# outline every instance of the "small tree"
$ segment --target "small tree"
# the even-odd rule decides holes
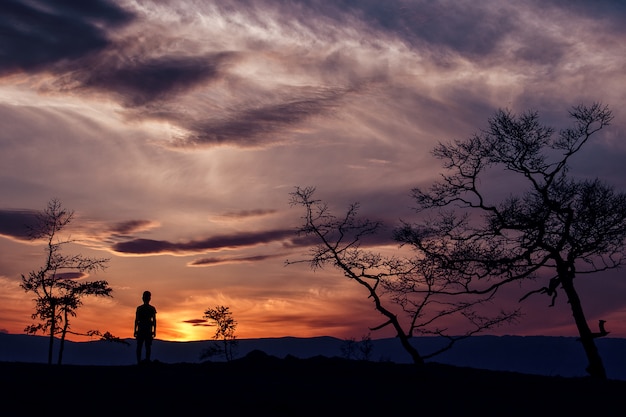
[[[353,337],[343,340],[342,344],[340,347],[341,353],[343,358],[350,360],[356,358],[357,344],[356,339]]]
[[[369,334],[362,336],[361,341],[357,342],[355,338],[353,337],[344,340],[340,348],[342,355],[345,359],[356,359],[366,361],[370,361],[373,349],[373,344],[371,339],[371,335]]]
[[[68,333],[81,335],[70,330],[70,326],[69,317],[76,317],[76,311],[82,304],[82,298],[89,295],[100,296],[111,296],[112,288],[109,287],[107,281],[102,280],[86,282],[76,282],[75,280],[67,279],[58,281],[57,286],[62,294],[60,298],[59,308],[62,315],[62,324],[59,353],[58,358],[58,364],[61,364],[64,350],[64,343],[66,339],[66,334]],[[86,334],[96,335],[100,332],[93,330]],[[105,340],[114,340],[105,336],[101,336]]]
[[[235,334],[237,323],[232,316],[232,313],[228,307],[218,305],[214,308],[210,308],[205,311],[203,318],[212,321],[209,325],[215,326],[215,333],[213,337],[216,340],[221,340],[221,343],[209,346],[201,355],[201,359],[217,355],[223,355],[227,361],[233,360],[236,354],[236,348],[238,344]]]
[[[463,284],[436,270],[429,259],[410,256],[387,257],[361,248],[367,237],[376,234],[383,223],[357,217],[358,204],[352,204],[345,215],[339,218],[331,214],[327,205],[313,198],[314,188],[297,188],[292,194],[291,204],[304,207],[303,225],[298,229],[298,234],[312,237],[319,243],[312,248],[310,256],[302,260],[292,261],[287,260],[286,264],[307,263],[315,270],[330,265],[342,271],[345,276],[365,288],[376,309],[385,319],[383,323],[369,329],[375,331],[391,325],[402,346],[416,365],[423,366],[425,360],[451,348],[456,342],[477,333],[515,319],[519,312],[500,312],[493,316],[482,316],[476,308],[492,299],[493,294],[479,295],[463,292]],[[421,354],[411,340],[415,334],[440,336],[448,342],[441,348],[427,354]],[[454,335],[450,334],[446,328],[438,327],[437,322],[455,316],[464,318],[468,326],[467,331]],[[450,292],[455,292],[456,296],[449,296]]]
[[[58,199],[52,199],[48,204],[46,209],[37,215],[37,222],[29,228],[30,237],[34,240],[42,239],[46,241],[46,260],[43,266],[36,270],[29,272],[28,276],[22,275],[21,287],[27,292],[35,293],[35,311],[32,315],[32,319],[39,319],[40,323],[27,326],[25,331],[32,334],[40,331],[49,333],[50,338],[49,342],[48,363],[52,363],[53,342],[56,335],[61,334],[61,346],[58,357],[58,365],[62,362],[63,349],[66,333],[71,333],[69,317],[76,317],[76,311],[82,304],[82,298],[87,295],[104,296],[109,296],[112,290],[106,281],[98,281],[84,282],[79,281],[86,273],[104,270],[109,260],[104,258],[91,258],[80,255],[65,255],[61,253],[62,246],[75,241],[68,239],[60,239],[58,235],[73,220],[73,212],[64,209]]]
[[[467,139],[439,145],[434,149],[434,156],[441,159],[446,170],[441,180],[427,190],[413,189],[413,196],[417,204],[416,211],[426,219],[413,225],[406,224],[397,231],[396,239],[412,246],[426,257],[442,272],[464,283],[467,291],[478,294],[491,293],[504,285],[522,280],[534,279],[545,282],[520,299],[539,293],[549,295],[553,307],[557,293],[561,291],[565,294],[589,364],[587,371],[593,377],[605,379],[607,374],[593,339],[607,332],[591,332],[575,283],[578,276],[617,268],[623,263],[626,234],[626,194],[615,192],[614,188],[597,179],[577,178],[570,174],[570,159],[577,155],[593,134],[608,125],[613,117],[608,108],[597,103],[590,106],[576,106],[570,112],[574,125],[555,134],[555,129],[539,123],[537,112],[527,112],[518,117],[502,109],[488,122],[488,129]],[[499,184],[509,184],[506,196],[494,191],[490,186],[495,175]]]
[[[362,336],[361,340],[358,347],[360,354],[360,359],[366,361],[370,361],[372,353],[374,349],[370,332],[366,335]]]

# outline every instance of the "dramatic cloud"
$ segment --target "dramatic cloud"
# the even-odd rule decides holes
[[[248,257],[232,258],[215,257],[198,259],[190,263],[190,266],[209,266],[225,264],[233,263],[254,262],[259,262],[264,261],[270,259],[279,258],[283,258],[285,254],[275,254],[271,255],[260,255]]]
[[[109,231],[115,234],[123,234],[123,235],[132,233],[142,231],[153,226],[154,224],[153,222],[146,220],[129,220],[114,225]]]
[[[298,125],[305,120],[316,115],[322,115],[339,106],[341,95],[336,92],[322,92],[303,98],[295,98],[291,100],[256,108],[245,108],[233,113],[231,117],[213,122],[209,121],[199,121],[183,125],[193,133],[175,143],[180,146],[210,144],[217,145],[222,144],[235,143],[240,146],[251,146],[258,145],[261,141],[267,143],[277,141],[277,133]]]
[[[0,74],[18,71],[47,71],[48,67],[61,61],[81,58],[91,53],[100,51],[111,44],[106,31],[128,23],[132,20],[132,14],[108,0],[92,0],[85,2],[70,0],[49,1],[41,0],[26,1],[14,0],[4,0],[1,7],[0,22]]]
[[[112,249],[117,252],[131,254],[147,254],[170,253],[198,253],[198,252],[237,248],[247,246],[253,246],[269,242],[286,240],[294,237],[294,230],[274,230],[270,231],[253,233],[241,233],[234,235],[226,235],[214,236],[203,240],[175,243],[171,242],[146,239],[136,239],[115,244]]]
[[[26,240],[30,239],[32,228],[37,224],[38,218],[38,212],[29,210],[0,210],[0,235],[15,238],[21,240]]]

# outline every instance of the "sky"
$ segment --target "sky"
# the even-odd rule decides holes
[[[217,305],[228,306],[237,322],[237,338],[329,336],[358,339],[383,322],[363,289],[332,268],[314,271],[306,264],[285,265],[285,261],[305,258],[310,247],[295,234],[304,211],[289,204],[294,187],[316,187],[315,197],[325,201],[338,216],[352,203],[359,202],[362,215],[382,220],[390,228],[413,215],[410,189],[437,181],[443,168],[430,152],[437,143],[469,137],[482,129],[498,109],[538,112],[542,122],[558,128],[568,127],[571,106],[601,102],[614,112],[613,124],[596,135],[573,162],[573,175],[599,178],[626,191],[626,3],[618,0],[435,1],[427,0],[213,0],[2,0],[0,8],[0,332],[21,333],[32,322],[33,296],[20,288],[21,277],[44,263],[44,246],[27,238],[23,225],[54,198],[76,214],[67,232],[75,241],[65,252],[110,259],[106,270],[85,278],[106,280],[113,290],[111,298],[87,298],[70,325],[76,333],[96,329],[124,338],[132,336],[134,313],[144,290],[150,290],[157,311],[159,339],[181,341],[210,339],[214,330],[200,324],[204,311]],[[497,304],[524,310],[518,323],[496,329],[492,334],[577,336],[564,296],[552,308],[547,296],[534,296],[519,304],[524,289],[510,288],[500,294]],[[626,337],[626,280],[622,269],[582,278],[577,282],[590,324],[604,318],[611,337]],[[388,331],[370,333],[372,338],[394,336]]]

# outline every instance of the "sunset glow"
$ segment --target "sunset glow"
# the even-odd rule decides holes
[[[568,109],[582,103],[603,102],[614,112],[613,124],[598,134],[573,163],[578,175],[605,179],[621,192],[626,188],[626,5],[612,1],[499,1],[472,2],[409,0],[376,1],[190,0],[91,0],[87,2],[19,1],[0,2],[0,192],[0,332],[21,333],[32,321],[33,297],[20,288],[21,277],[44,263],[44,244],[29,241],[23,230],[23,216],[42,210],[53,197],[76,214],[68,233],[79,242],[67,247],[68,252],[110,258],[109,267],[87,279],[105,279],[113,289],[112,299],[86,298],[71,324],[77,334],[96,329],[123,338],[132,337],[134,313],[144,290],[150,290],[158,318],[157,339],[179,341],[211,339],[213,330],[199,322],[207,308],[225,304],[238,322],[237,338],[334,336],[360,338],[382,322],[363,289],[334,269],[312,271],[305,263],[286,266],[285,261],[305,258],[309,248],[295,240],[303,211],[288,204],[295,186],[316,186],[316,197],[327,202],[335,214],[341,215],[351,202],[360,202],[362,215],[383,220],[390,227],[413,217],[410,189],[437,180],[442,166],[429,152],[437,143],[468,137],[480,130],[499,107],[518,113],[535,108],[545,122],[559,128],[568,126]],[[494,306],[521,306],[526,314],[517,325],[499,328],[498,334],[573,336],[577,334],[564,296],[551,308],[549,297],[539,296],[517,303],[524,289],[508,288]],[[590,324],[604,318],[613,337],[626,337],[626,278],[618,270],[579,278],[583,304]],[[394,336],[390,329],[371,334],[374,338]],[[376,249],[388,253],[397,248],[387,246]],[[69,335],[70,340],[89,340],[83,336]]]

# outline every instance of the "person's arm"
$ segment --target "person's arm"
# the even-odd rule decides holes
[[[156,309],[154,312],[152,327],[152,336],[155,337],[156,337],[156,330],[157,324],[156,313]]]
[[[134,337],[137,337],[138,327],[138,315],[136,311],[136,314],[134,324],[134,331],[133,333]]]

